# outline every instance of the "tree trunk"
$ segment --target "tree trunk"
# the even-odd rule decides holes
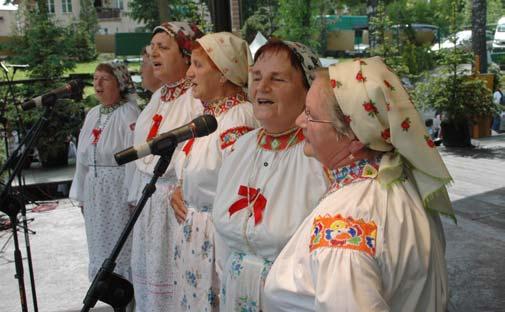
[[[480,68],[477,69],[482,73],[487,73],[487,57],[486,34],[486,20],[487,16],[486,14],[487,4],[487,0],[472,0],[472,50],[475,56],[478,56],[480,60]]]
[[[377,8],[379,0],[367,0],[367,7],[368,25],[369,39],[369,43],[370,49],[372,49],[376,46],[377,38],[375,38],[375,32],[373,28],[373,26],[370,22],[372,18],[376,15]]]
[[[157,4],[159,12],[160,24],[164,22],[170,21],[169,2],[168,0],[157,0]]]

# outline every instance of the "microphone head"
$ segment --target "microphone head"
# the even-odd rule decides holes
[[[195,126],[195,137],[200,137],[208,135],[216,131],[217,127],[217,121],[215,117],[211,115],[203,115],[194,119],[192,122]]]

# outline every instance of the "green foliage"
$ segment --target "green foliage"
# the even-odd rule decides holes
[[[94,41],[94,33],[92,36],[85,27],[85,25],[79,24],[74,28],[68,28],[68,47],[69,45],[68,55],[72,57],[79,62],[85,62],[94,60],[98,55]]]
[[[190,21],[195,23],[203,30],[208,32],[212,26],[207,24],[205,17],[208,13],[208,9],[204,1],[198,0],[195,1],[191,0],[175,0],[169,2],[169,8],[170,20],[179,21]],[[130,16],[135,20],[146,24],[146,31],[150,31],[161,23],[159,14],[158,1],[133,0],[129,2]]]
[[[444,113],[446,120],[453,122],[459,122],[471,119],[478,116],[488,116],[494,113],[497,108],[492,99],[492,92],[486,87],[485,82],[468,75],[461,70],[461,65],[471,63],[473,58],[472,54],[456,47],[452,49],[439,51],[439,58],[438,62],[440,69],[436,75],[432,74],[426,74],[425,81],[416,85],[416,89],[414,95],[417,104],[423,109],[432,109]],[[450,17],[451,22],[450,26],[451,30],[456,27],[456,23],[459,1],[455,0],[452,3],[453,14]]]
[[[275,14],[275,10],[271,7],[260,7],[255,13],[248,17],[241,29],[242,38],[251,43],[255,36],[258,31],[268,38],[268,37],[272,35],[276,29],[275,20],[274,22]]]

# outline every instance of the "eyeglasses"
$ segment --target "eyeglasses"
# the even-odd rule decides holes
[[[332,124],[333,122],[334,121],[324,120],[319,120],[313,119],[311,115],[310,116],[310,112],[306,107],[304,111],[306,121],[309,122],[324,123],[328,124]]]

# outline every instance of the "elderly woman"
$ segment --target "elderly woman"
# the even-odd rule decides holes
[[[140,68],[140,72],[142,80],[142,87],[149,92],[153,93],[160,88],[163,84],[163,82],[154,76],[153,65],[150,59],[150,55],[151,47],[146,45],[142,51],[142,62]]]
[[[185,76],[190,63],[191,47],[195,39],[202,35],[196,27],[183,22],[167,22],[154,29],[151,41],[150,59],[153,66],[154,76],[163,82],[163,86],[154,93],[150,101],[140,115],[135,129],[134,140],[135,144],[141,144],[161,133],[166,132],[189,122],[201,112],[201,103],[190,94],[191,82]],[[176,224],[174,215],[169,202],[169,197],[177,181],[173,161],[164,174],[156,183],[156,191],[146,204],[133,230],[132,269],[136,306],[137,311],[170,311],[173,297],[173,274],[174,270],[173,253],[173,228]],[[150,155],[136,161],[137,170],[130,189],[130,202],[135,203],[140,198],[142,190],[152,177],[154,168],[160,156]],[[173,157],[175,160],[181,151],[180,147],[175,150]]]
[[[294,42],[271,40],[257,51],[251,72],[252,78],[250,93],[252,95],[254,114],[260,122],[262,127],[245,135],[236,142],[234,150],[224,161],[219,175],[217,193],[214,205],[213,217],[216,230],[216,248],[217,268],[221,282],[220,311],[255,311],[264,310],[263,294],[264,280],[275,258],[301,222],[307,216],[327,187],[326,177],[322,167],[318,162],[303,155],[304,134],[295,124],[296,117],[304,110],[305,97],[312,79],[312,70],[320,64],[317,58],[307,47]],[[311,186],[312,192],[305,192]]]
[[[297,124],[303,128],[306,136],[305,153],[316,158],[325,166],[332,169],[336,180],[310,216],[305,220],[278,257],[268,276],[265,289],[268,311],[446,311],[448,297],[446,264],[444,257],[445,243],[439,213],[454,216],[445,186],[451,178],[420,117],[397,76],[390,71],[379,57],[347,62],[330,67],[329,74],[318,76],[307,96],[306,111],[298,117]]]
[[[100,104],[92,108],[87,115],[79,136],[76,164],[76,170],[69,197],[78,201],[83,208],[89,255],[89,279],[93,279],[105,258],[109,256],[115,243],[119,237],[129,218],[129,212],[127,200],[127,191],[134,167],[131,165],[117,166],[113,156],[117,152],[133,145],[133,130],[140,111],[134,97],[134,86],[126,66],[120,63],[102,63],[97,66],[93,79],[93,84],[97,98]],[[131,245],[131,239],[125,245],[118,259],[115,271],[127,279],[131,279],[130,261]]]
[[[228,154],[237,139],[244,134],[257,127],[257,122],[254,118],[252,104],[247,101],[247,96],[243,89],[247,85],[249,64],[252,62],[247,42],[230,33],[224,32],[206,35],[198,40],[191,57],[191,65],[186,76],[192,80],[192,95],[202,101],[204,114],[214,115],[218,122],[218,129],[208,136],[188,141],[185,145],[176,166],[181,187],[174,194],[172,203],[179,221],[184,221],[177,230],[175,236],[175,266],[177,274],[174,280],[176,287],[176,304],[173,311],[217,311],[217,299],[219,287],[215,271],[214,252],[214,228],[211,216],[219,172],[224,154]]]

